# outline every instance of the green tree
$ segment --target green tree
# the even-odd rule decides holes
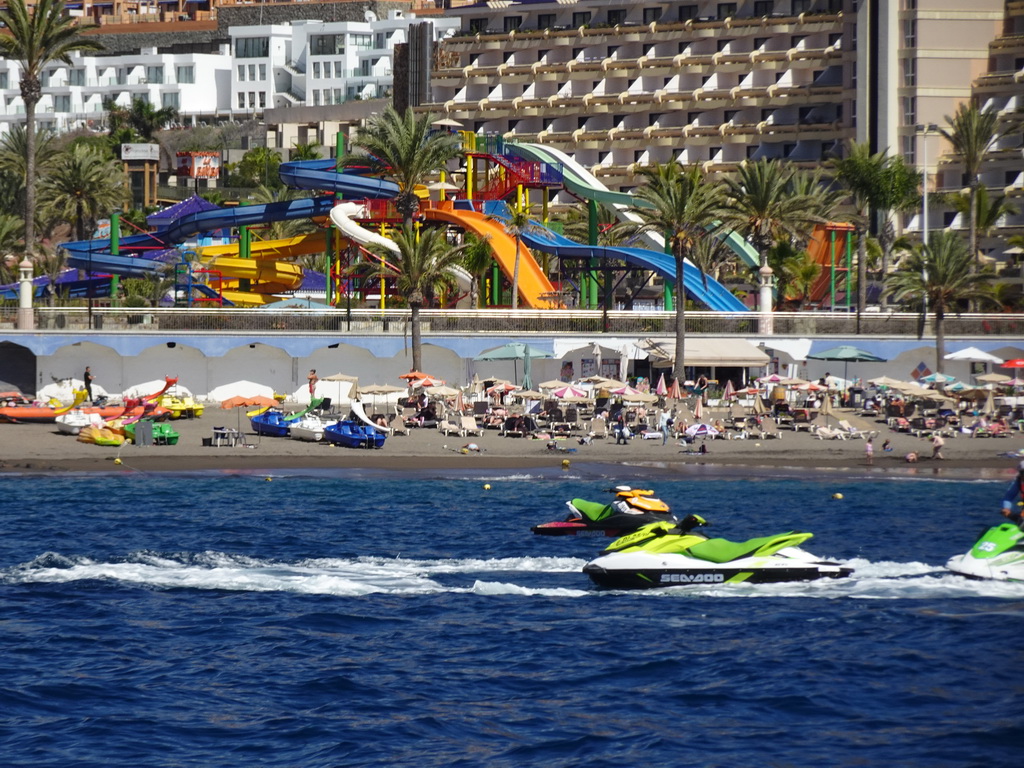
[[[170,106],[157,109],[148,99],[132,98],[130,106],[126,108],[120,106],[111,98],[104,99],[103,107],[106,112],[110,136],[116,136],[125,129],[129,129],[132,135],[136,136],[144,142],[153,142],[157,131],[161,130],[176,120],[178,116],[177,110]]]
[[[403,225],[392,238],[399,250],[398,254],[372,245],[371,250],[381,257],[377,262],[362,262],[350,268],[348,272],[365,276],[375,275],[381,279],[381,291],[385,278],[395,278],[398,293],[406,299],[411,313],[410,322],[412,345],[412,370],[422,370],[422,347],[420,311],[431,298],[441,293],[458,290],[454,270],[461,266],[465,246],[454,247],[448,243],[444,229],[417,228],[411,225]]]
[[[989,236],[995,228],[1000,218],[1006,215],[1014,215],[1018,214],[1018,209],[1007,201],[1005,196],[990,197],[988,190],[985,186],[981,186],[977,191],[974,202],[975,214],[975,225],[980,238]],[[960,193],[954,193],[941,196],[943,200],[960,214],[965,221],[971,214],[971,196]]]
[[[278,173],[281,159],[277,152],[267,147],[255,147],[244,154],[240,162],[228,166],[228,182],[230,186],[277,188],[283,186]]]
[[[493,261],[493,253],[488,239],[468,232],[465,237],[462,266],[469,272],[473,279],[470,291],[470,304],[473,309],[481,308],[481,285],[484,278]]]
[[[887,156],[880,172],[877,187],[872,197],[871,204],[874,211],[881,219],[878,239],[882,251],[881,270],[883,282],[888,273],[894,244],[897,238],[893,217],[917,209],[920,199],[919,191],[922,180],[921,174],[906,164],[901,156]],[[884,309],[886,305],[886,295],[883,290],[879,305]]]
[[[515,242],[515,254],[512,287],[512,309],[517,311],[519,300],[519,280],[521,259],[522,241],[524,235],[535,228],[531,221],[529,211],[523,208],[513,207],[508,210],[507,216],[502,219],[502,223],[507,233],[512,236]]]
[[[651,232],[665,237],[676,267],[675,284],[676,310],[675,328],[676,350],[673,372],[679,381],[685,380],[685,272],[687,255],[695,243],[706,234],[706,228],[722,217],[725,198],[723,185],[711,181],[697,166],[686,170],[676,163],[645,167],[639,171],[645,183],[634,191],[638,203],[630,208],[638,222],[623,225],[623,231],[632,236]]]
[[[2,198],[3,210],[23,214],[26,206],[27,152],[27,137],[25,127],[17,124],[7,133],[0,137],[0,194]],[[47,128],[36,132],[34,151],[35,163],[35,173],[37,180],[45,177],[52,173],[53,164],[59,153],[55,133]],[[34,227],[39,227],[38,211]]]
[[[341,167],[368,166],[376,173],[391,178],[399,184],[401,190],[395,198],[395,206],[406,226],[410,226],[420,206],[415,191],[434,174],[444,169],[449,161],[459,156],[462,141],[458,135],[432,128],[431,123],[436,116],[425,113],[416,114],[410,108],[401,114],[389,105],[383,112],[372,117],[356,136],[351,145],[360,152],[347,154],[338,161]]]
[[[320,159],[322,157],[318,145],[313,141],[308,143],[295,143],[290,151],[290,161],[304,161]]]
[[[260,234],[263,240],[276,240],[290,238],[316,231],[316,226],[310,218],[275,221],[266,224],[260,227]],[[301,190],[294,190],[283,187],[271,188],[261,185],[248,196],[254,204],[262,205],[289,201],[306,198],[308,194]]]
[[[961,103],[952,117],[945,117],[949,128],[940,129],[940,133],[949,141],[962,163],[967,177],[970,203],[969,222],[969,251],[975,262],[975,270],[980,269],[980,256],[978,248],[977,211],[977,199],[980,186],[980,171],[986,156],[1003,134],[997,112],[993,110],[981,110],[975,103],[965,104]]]
[[[963,302],[976,301],[994,302],[990,285],[990,275],[972,272],[972,259],[962,239],[957,233],[947,230],[932,233],[926,246],[911,253],[901,268],[886,277],[885,289],[896,301],[919,307],[923,312],[926,307],[934,314],[936,345],[936,370],[942,373],[945,352],[944,321],[946,314]]]
[[[128,192],[123,171],[115,160],[88,145],[77,145],[59,158],[52,174],[42,181],[39,191],[42,213],[51,221],[69,224],[77,240],[85,240],[92,232],[98,219],[121,207],[126,200]]]
[[[42,96],[41,76],[45,67],[55,60],[71,65],[71,54],[100,51],[104,48],[96,38],[82,38],[79,34],[90,26],[80,24],[66,13],[64,0],[36,0],[31,11],[24,0],[8,0],[6,8],[0,11],[0,21],[11,34],[0,35],[0,53],[20,62],[20,89],[25,108],[26,125],[25,138],[25,235],[26,251],[33,254],[35,247],[36,186],[36,138],[35,109]]]
[[[867,262],[868,226],[870,219],[870,212],[873,202],[880,194],[883,173],[886,163],[886,155],[882,153],[871,154],[869,145],[865,143],[851,142],[845,156],[834,161],[836,179],[849,191],[854,213],[851,219],[856,231],[858,246],[857,269],[856,281],[858,321],[867,304]]]

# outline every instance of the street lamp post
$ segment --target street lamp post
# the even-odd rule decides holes
[[[915,132],[922,136],[922,164],[923,168],[922,191],[922,247],[926,248],[928,244],[929,229],[928,218],[928,156],[927,151],[929,134],[938,133],[939,129],[936,124],[929,123],[915,125]],[[927,318],[928,300],[926,288],[928,276],[926,265],[922,270],[923,288],[923,307],[924,317]],[[925,255],[923,250],[921,255]]]

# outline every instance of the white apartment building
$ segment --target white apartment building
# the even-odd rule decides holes
[[[129,106],[134,98],[146,99],[156,107],[174,107],[180,113],[182,123],[187,124],[200,120],[228,117],[231,57],[226,44],[220,54],[178,54],[158,53],[156,48],[143,48],[137,53],[115,56],[72,56],[71,66],[55,61],[44,71],[42,81],[43,96],[36,108],[38,126],[60,132],[85,127],[100,130],[104,127],[103,101],[111,97],[119,106]],[[0,59],[0,134],[9,131],[11,126],[24,121],[25,109],[19,86],[21,68],[18,61]]]
[[[234,58],[231,79],[231,113],[237,119],[251,117],[271,108],[328,106],[349,101],[384,97],[390,94],[393,81],[393,54],[395,46],[406,42],[409,25],[421,21],[413,14],[392,10],[386,19],[380,19],[367,10],[364,22],[325,22],[317,20],[294,21],[289,24],[230,27],[231,47]],[[458,29],[459,20],[431,16],[435,40],[451,35]]]

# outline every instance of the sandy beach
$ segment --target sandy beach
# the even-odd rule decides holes
[[[880,432],[874,443],[874,459],[868,464],[864,439],[820,440],[805,432],[781,431],[779,439],[708,439],[707,454],[694,453],[694,447],[635,437],[626,445],[617,445],[612,437],[581,446],[575,437],[555,441],[556,447],[550,449],[548,440],[501,436],[497,431],[485,430],[482,436],[445,435],[434,429],[411,429],[409,435],[390,436],[381,450],[356,450],[283,438],[258,437],[243,428],[254,447],[204,446],[204,438],[211,438],[214,426],[235,426],[236,414],[211,411],[202,418],[172,421],[181,436],[177,445],[107,447],[79,442],[75,437],[59,433],[53,424],[0,424],[0,472],[38,473],[81,472],[244,470],[364,468],[399,471],[479,468],[483,469],[552,468],[588,463],[618,465],[636,471],[680,471],[687,466],[757,468],[759,475],[779,471],[826,469],[871,473],[882,472],[997,477],[1011,472],[1019,460],[1005,454],[1024,452],[1024,433],[1015,432],[1008,438],[973,438],[965,434],[946,439],[942,460],[932,460],[929,439],[889,430],[883,422],[869,425]],[[470,441],[480,447],[480,452],[463,453],[460,449]],[[911,451],[919,453],[919,463],[909,465],[904,458]],[[882,441],[891,440],[892,452],[882,452]]]

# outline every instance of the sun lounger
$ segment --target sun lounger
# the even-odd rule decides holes
[[[842,430],[823,426],[818,426],[815,431],[814,436],[816,439],[827,440],[825,439],[845,440],[846,436]]]
[[[844,419],[838,422],[840,428],[845,432],[847,437],[852,438],[857,438],[866,439],[870,437],[872,438],[877,436],[877,431],[860,429],[852,425],[849,421]]]
[[[476,435],[483,435],[483,429],[478,425],[474,416],[462,415],[461,420],[462,435],[466,436],[471,434]]]
[[[392,435],[402,435],[409,436],[409,431],[401,414],[396,414],[390,421],[389,426]]]
[[[461,420],[457,419],[454,414],[450,414],[438,423],[438,429],[442,434],[447,435],[456,434],[460,436],[465,436],[462,427]]]

